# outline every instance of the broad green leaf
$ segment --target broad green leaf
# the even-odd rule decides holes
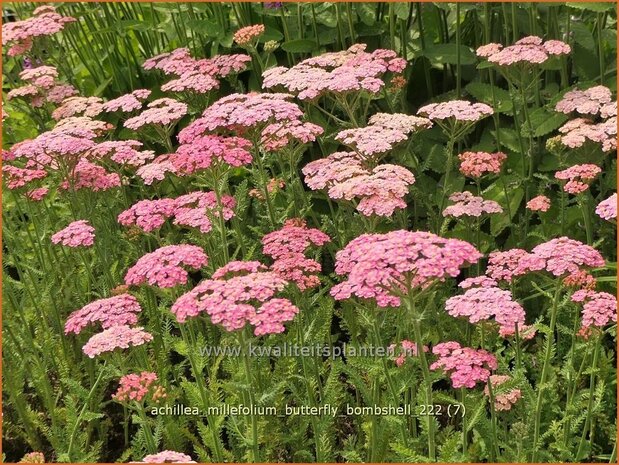
[[[532,131],[532,136],[539,137],[548,134],[562,126],[567,121],[568,116],[562,113],[550,112],[543,108],[540,108],[530,113],[529,118],[530,124]],[[526,137],[529,135],[529,124],[522,125],[521,131],[522,135]]]
[[[466,91],[479,101],[490,105],[494,107],[495,111],[500,112],[508,112],[512,110],[513,105],[508,91],[495,86],[488,84],[477,82],[472,82],[465,87]],[[493,97],[493,89],[494,91],[494,98],[496,101],[496,106],[494,106]]]
[[[495,236],[499,234],[512,223],[512,219],[519,208],[524,196],[524,189],[520,187],[513,189],[509,189],[508,193],[509,197],[509,203],[511,218],[508,216],[506,206],[507,202],[503,186],[496,184],[496,191],[493,190],[492,195],[490,193],[486,193],[485,198],[494,200],[503,206],[504,212],[501,214],[495,214],[491,215],[491,235]]]
[[[616,2],[582,2],[574,3],[570,2],[565,4],[568,6],[576,9],[583,10],[587,10],[601,13],[612,10],[616,8]]]
[[[370,26],[374,25],[376,21],[375,9],[374,4],[364,3],[355,3],[355,10],[364,25]]]
[[[470,65],[476,63],[476,57],[470,48],[462,45],[458,48],[457,44],[450,43],[445,44],[436,44],[428,46],[424,51],[424,55],[434,63],[449,64],[457,64],[458,51],[460,55],[460,63],[463,65]]]
[[[296,39],[282,43],[282,49],[288,52],[293,53],[310,53],[318,47],[318,45],[315,41],[307,39]]]
[[[596,51],[596,43],[591,32],[588,27],[584,24],[575,20],[571,25],[573,35],[575,42],[579,44],[583,47],[589,50]]]

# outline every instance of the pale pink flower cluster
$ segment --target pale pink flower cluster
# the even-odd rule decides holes
[[[103,103],[102,110],[109,113],[120,111],[124,113],[127,113],[141,109],[144,101],[151,95],[151,91],[146,89],[138,89],[134,91]]]
[[[346,276],[346,280],[331,289],[331,295],[337,300],[343,300],[355,296],[365,299],[375,299],[378,305],[382,307],[400,305],[400,298],[394,292],[407,292],[407,282],[413,287],[425,287],[436,281],[443,281],[449,277],[456,277],[460,272],[460,268],[474,263],[483,256],[470,244],[461,240],[443,238],[429,232],[398,230],[383,234],[364,234],[354,239],[343,249],[337,253],[335,271],[339,276]]]
[[[153,159],[155,155],[154,151],[148,150],[144,151],[136,150],[144,144],[136,140],[130,140],[110,141],[112,140],[99,143],[88,152],[87,156],[95,158],[109,157],[110,160],[120,165],[125,165],[134,167],[138,167],[142,166]]]
[[[94,244],[95,234],[95,228],[90,225],[88,221],[84,220],[80,220],[70,223],[68,226],[52,235],[51,240],[53,244],[61,244],[68,247],[89,247]]]
[[[193,92],[202,94],[218,88],[220,84],[218,78],[225,77],[231,74],[241,72],[252,59],[246,54],[224,55],[218,55],[209,59],[194,59],[187,48],[180,48],[171,52],[158,55],[145,61],[143,67],[148,70],[153,69],[159,69],[167,75],[175,75],[179,77],[168,82],[161,87],[162,91],[181,92]]]
[[[411,132],[429,128],[433,125],[430,120],[410,115],[378,113],[369,120],[369,125],[365,127],[344,130],[339,132],[334,138],[353,150],[360,156],[364,158],[374,158],[387,152],[393,149],[394,146],[406,140]]]
[[[321,246],[330,241],[330,236],[317,229],[307,227],[304,220],[296,219],[289,219],[285,223],[282,229],[266,234],[262,239],[263,253],[275,260],[270,269],[287,281],[294,282],[302,291],[320,284],[319,278],[315,274],[321,272],[321,266],[316,260],[305,257],[305,253],[310,246]]]
[[[158,464],[163,463],[197,463],[192,460],[190,456],[182,453],[169,450],[165,450],[156,454],[151,454],[144,457],[143,461],[138,463],[154,463]]]
[[[233,217],[236,201],[232,196],[222,195],[221,200],[221,211],[220,209],[215,192],[206,192],[196,191],[173,199],[169,198],[139,201],[118,215],[118,222],[125,226],[137,226],[145,232],[150,232],[161,227],[169,219],[174,218],[174,224],[198,228],[203,233],[209,233],[212,228],[212,219],[221,216],[227,221]]]
[[[435,370],[442,369],[449,374],[454,388],[474,388],[477,382],[485,383],[489,378],[491,374],[491,370],[496,370],[498,366],[496,357],[490,353],[481,349],[477,350],[472,348],[463,347],[457,342],[452,341],[448,342],[440,343],[433,347],[432,353],[439,356],[438,360],[431,364],[430,369]]]
[[[456,121],[469,123],[478,121],[494,113],[492,107],[482,103],[473,103],[469,101],[461,100],[452,100],[447,102],[433,103],[420,107],[417,113],[418,114],[428,118],[433,121],[439,121],[451,119]]]
[[[70,117],[79,115],[93,118],[98,115],[103,111],[103,100],[98,97],[85,97],[78,96],[74,97],[70,97],[64,100],[59,107],[53,111],[52,116],[55,120],[59,120]]]
[[[25,454],[22,458],[19,463],[45,463],[45,458],[43,453],[41,452],[32,452]]]
[[[100,323],[103,329],[121,325],[131,325],[136,324],[138,320],[137,315],[143,310],[135,297],[126,293],[118,295],[97,300],[88,304],[80,309],[73,312],[66,321],[64,330],[65,334],[73,333],[80,334],[84,328],[95,323]]]
[[[187,114],[188,108],[187,104],[178,101],[170,98],[161,98],[151,102],[147,105],[147,109],[137,116],[127,119],[124,123],[125,127],[130,129],[137,130],[146,125],[158,125],[167,126],[175,123],[180,119]]]
[[[271,152],[276,151],[288,146],[293,142],[297,142],[301,144],[307,144],[315,141],[317,137],[323,134],[324,130],[322,127],[310,122],[304,122],[297,120],[280,122],[267,125],[261,132],[261,143],[264,149]]]
[[[486,44],[478,48],[476,52],[479,57],[485,58],[490,62],[501,66],[524,65],[537,65],[546,62],[550,57],[555,56],[568,55],[571,51],[571,47],[567,44],[558,40],[549,40],[544,42],[539,36],[528,36],[517,41],[514,45],[503,47],[503,45],[495,43]]]
[[[584,90],[576,89],[565,93],[561,100],[556,104],[555,109],[558,112],[569,114],[573,112],[583,115],[597,115],[599,114],[611,116],[614,110],[616,117],[616,102],[612,102],[612,95],[610,89],[605,86],[600,85]]]
[[[153,338],[151,334],[143,330],[143,327],[131,327],[127,325],[113,326],[91,337],[83,347],[82,350],[88,357],[92,358],[106,352],[110,352],[119,348],[124,349],[134,346],[139,346],[151,341]]]
[[[244,27],[238,30],[234,34],[233,39],[238,45],[242,46],[246,46],[251,44],[256,39],[263,34],[265,30],[265,26],[262,24],[257,24]]]
[[[130,402],[128,401],[142,402],[148,396],[155,402],[160,401],[167,396],[163,387],[157,384],[158,378],[157,373],[144,371],[138,374],[133,373],[121,377],[119,381],[119,387],[115,394],[111,395],[113,399],[119,402]]]
[[[499,326],[499,332],[503,336],[515,335],[516,325],[521,332],[525,325],[525,312],[523,307],[513,300],[511,292],[498,288],[495,281],[493,286],[487,277],[481,280],[477,282],[478,286],[474,285],[475,281],[465,280],[465,288],[469,287],[463,295],[454,296],[447,299],[445,306],[447,313],[455,317],[465,317],[473,324],[493,318]]]
[[[2,46],[11,45],[7,52],[8,56],[16,56],[21,55],[29,51],[33,44],[33,39],[44,36],[49,36],[62,31],[67,23],[76,21],[75,17],[63,16],[56,12],[54,6],[42,6],[37,8],[33,12],[33,16],[24,20],[12,22],[3,22],[2,27]]]
[[[568,181],[563,187],[564,191],[573,194],[578,194],[586,191],[589,187],[589,183],[601,173],[601,168],[593,164],[584,164],[580,165],[575,165],[561,171],[555,172],[555,178],[559,180],[564,180]]]
[[[297,95],[300,100],[312,100],[326,94],[343,94],[362,91],[377,95],[384,87],[383,77],[387,72],[400,73],[406,68],[406,60],[397,56],[395,51],[383,49],[378,49],[370,53],[365,51],[366,44],[356,44],[344,51],[327,53],[304,60],[290,68],[280,66],[268,69],[263,74],[263,89],[270,89],[280,86]]]
[[[289,102],[293,95],[276,93],[272,94],[262,93],[255,93],[241,94],[235,93],[223,97],[207,108],[199,118],[180,131],[178,139],[181,143],[189,143],[206,132],[225,131],[237,131],[241,133],[248,130],[257,128],[261,130],[269,124],[278,123],[285,123],[299,119],[304,115],[296,103]]]
[[[125,277],[125,284],[129,286],[142,284],[146,282],[150,285],[162,288],[168,288],[187,283],[188,279],[188,273],[184,267],[194,270],[198,270],[208,264],[208,257],[200,247],[193,245],[183,244],[181,245],[172,245],[160,247],[154,251],[143,256],[128,271]]]
[[[526,208],[532,211],[540,211],[544,212],[548,211],[551,205],[550,199],[544,195],[540,195],[533,198],[526,204]]]
[[[496,388],[512,379],[510,376],[502,375],[491,375],[489,379],[493,389],[494,399],[494,409],[497,411],[509,411],[516,402],[521,399],[522,393],[520,389],[514,389],[504,392],[500,390],[497,392]],[[487,384],[484,389],[484,393],[488,398],[490,395],[490,391]]]
[[[609,197],[598,204],[595,211],[600,217],[606,220],[611,220],[617,218],[617,193],[614,193]]]
[[[479,217],[485,214],[503,213],[502,207],[496,202],[491,200],[485,200],[481,197],[478,197],[467,191],[450,194],[449,198],[454,204],[447,207],[443,210],[443,217],[451,216],[457,218],[462,216]]]
[[[174,304],[171,309],[180,323],[185,322],[188,317],[194,317],[205,311],[209,315],[213,324],[221,324],[227,332],[242,329],[249,322],[254,328],[254,335],[260,335],[280,333],[285,330],[283,323],[292,320],[299,310],[287,299],[274,297],[276,294],[284,289],[288,283],[276,273],[269,270],[259,262],[245,262],[233,261],[216,271],[210,279],[204,280],[189,292],[181,296]]]
[[[466,176],[478,178],[487,173],[500,174],[502,163],[507,159],[507,155],[502,152],[491,153],[485,152],[465,152],[458,155],[460,162],[460,172]]]
[[[614,116],[597,124],[588,119],[584,118],[577,118],[569,121],[559,128],[561,143],[567,147],[572,149],[581,147],[588,141],[601,144],[602,151],[609,152],[617,149],[617,118]]]
[[[402,199],[409,193],[409,186],[415,182],[415,177],[411,172],[402,166],[387,164],[379,165],[373,168],[367,167],[363,160],[356,154],[352,152],[336,152],[323,159],[311,162],[302,169],[307,185],[313,190],[326,189],[330,198],[338,200],[343,199],[349,201],[360,199],[356,206],[357,210],[364,215],[391,216],[396,208],[406,208],[406,202]]]
[[[565,275],[574,275],[582,271],[582,267],[603,267],[605,263],[601,254],[592,247],[564,236],[540,244],[532,249],[531,253],[521,249],[512,249],[505,251],[497,251],[489,254],[486,274],[497,281],[505,280],[509,282],[515,277],[522,276],[530,272],[545,270],[557,277]]]
[[[171,161],[167,160],[166,155],[158,157],[151,163],[142,166],[137,169],[136,175],[142,179],[145,185],[151,185],[155,180],[160,181],[164,180],[166,176],[166,173],[176,173],[177,168],[175,166]]]
[[[574,302],[583,303],[582,320],[582,328],[589,328],[592,326],[602,328],[611,322],[617,322],[617,300],[615,296],[606,292],[598,292],[588,289],[577,290],[570,299]]]
[[[44,65],[24,70],[19,74],[20,78],[26,82],[26,85],[10,90],[7,94],[7,99],[19,98],[26,99],[35,108],[42,107],[46,102],[58,104],[67,98],[77,94],[77,90],[71,85],[61,83],[56,80],[58,73],[55,67]]]
[[[405,362],[407,358],[412,357],[416,357],[418,354],[418,348],[416,342],[408,340],[402,340],[398,348],[398,353],[395,357],[396,348],[396,344],[391,344],[388,348],[388,353],[395,356],[394,361],[397,367],[401,367]],[[425,352],[429,352],[429,348],[424,345],[422,350]]]

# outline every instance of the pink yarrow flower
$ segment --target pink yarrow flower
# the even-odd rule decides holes
[[[143,111],[140,115],[127,119],[124,123],[125,127],[130,129],[137,130],[146,125],[160,125],[165,126],[173,124],[187,114],[188,108],[187,104],[178,101],[170,98],[161,98],[151,102],[147,105],[147,109]]]
[[[500,44],[492,43],[479,47],[476,52],[479,57],[485,58],[490,62],[499,66],[503,66],[507,67],[516,65],[527,66],[539,65],[545,62],[552,56],[558,56],[570,54],[571,50],[569,45],[561,41],[555,40],[549,40],[545,42],[539,37],[535,36],[529,36],[521,39],[511,46],[504,47]]]
[[[609,88],[601,86],[595,86],[585,90],[576,89],[565,93],[562,99],[555,105],[555,111],[567,114],[574,112],[583,115],[598,115],[612,100],[612,95]],[[603,110],[605,115],[610,110],[610,106]]]
[[[388,348],[388,353],[396,357],[394,359],[396,366],[401,367],[405,363],[408,358],[412,357],[416,357],[418,354],[418,345],[414,341],[406,340],[402,340],[398,347],[396,344],[391,344]],[[422,350],[425,352],[429,352],[429,348],[424,345]],[[398,351],[397,356],[395,356],[397,346]]]
[[[79,220],[71,223],[68,226],[54,234],[51,238],[52,243],[57,244],[61,244],[68,247],[89,247],[94,244],[95,234],[95,228],[90,225],[88,221],[84,220]]]
[[[288,299],[277,298],[276,294],[284,289],[288,282],[259,262],[243,262],[233,261],[216,271],[211,278],[203,281],[190,291],[179,298],[172,307],[172,311],[181,324],[189,317],[195,317],[202,313],[208,313],[213,324],[221,324],[227,332],[242,329],[248,323],[254,326],[254,334],[258,336],[267,334],[282,333],[285,329],[283,323],[292,320],[299,310]]]
[[[494,399],[494,407],[496,411],[509,411],[515,403],[522,398],[522,393],[520,389],[511,389],[507,391],[500,388],[501,385],[513,379],[509,376],[503,375],[491,375],[489,379],[493,389]],[[487,384],[484,390],[484,395],[490,398],[490,391]]]
[[[496,370],[498,366],[496,357],[490,353],[484,350],[476,350],[471,348],[463,347],[457,342],[452,341],[450,342],[440,343],[433,347],[432,353],[439,356],[438,360],[430,365],[430,370],[437,370],[441,369],[450,374],[452,384],[455,389],[464,387],[473,389],[478,382],[485,383],[489,378],[491,374],[491,370]]]
[[[141,109],[145,100],[151,95],[151,91],[146,89],[139,89],[103,103],[102,107],[103,111],[110,113],[120,111],[124,113],[127,113]]]
[[[588,141],[593,143],[600,144],[603,152],[610,152],[617,149],[617,120],[615,115],[606,120],[599,123],[594,123],[588,119],[582,118],[577,118],[569,121],[559,128],[560,136],[560,142],[567,147],[573,149],[582,147]]]
[[[129,401],[141,402],[147,397],[156,403],[162,400],[167,396],[164,388],[157,383],[158,377],[156,373],[144,371],[138,374],[129,374],[120,378],[119,383],[119,387],[115,394],[111,397],[118,402],[131,402]]]
[[[582,267],[602,267],[606,263],[600,253],[592,247],[575,240],[565,237],[560,237],[541,244],[532,249],[532,255],[539,260],[543,260],[545,266],[545,270],[558,277],[567,274],[572,274],[580,271]]]
[[[152,252],[141,257],[134,266],[129,269],[125,277],[125,284],[131,286],[145,283],[163,288],[173,287],[180,284],[186,284],[188,279],[188,273],[183,267],[197,270],[207,265],[208,261],[208,257],[200,247],[192,245],[182,244],[184,245],[172,245],[161,247]]]
[[[265,32],[265,26],[262,24],[253,25],[244,27],[236,31],[233,37],[234,42],[241,46],[246,46],[251,44],[260,36]]]
[[[563,186],[563,190],[571,194],[578,194],[586,191],[589,187],[589,183],[601,173],[601,168],[593,164],[583,164],[581,165],[575,165],[561,171],[555,172],[555,178],[561,180],[565,180],[569,181]]]
[[[597,214],[602,218],[609,221],[617,218],[617,193],[614,193],[609,197],[598,204],[595,210],[596,214]]]
[[[134,346],[139,346],[151,341],[153,338],[151,334],[144,331],[142,327],[132,327],[125,325],[117,325],[109,328],[91,337],[83,347],[83,351],[88,357],[93,358],[103,353],[110,352],[119,349],[125,349]]]
[[[252,156],[249,150],[252,144],[249,140],[239,137],[229,137],[214,135],[203,135],[180,145],[175,153],[168,156],[166,160],[170,162],[175,168],[175,173],[179,176],[187,176],[198,171],[211,169],[216,171],[251,164]]]
[[[472,123],[480,120],[495,113],[491,107],[482,103],[474,103],[462,100],[453,100],[445,102],[428,104],[420,108],[417,113],[418,114],[428,118],[433,121],[439,121],[451,119],[460,122]]]
[[[615,296],[606,292],[598,292],[588,289],[577,290],[572,296],[570,300],[583,304],[582,317],[582,328],[585,329],[592,327],[602,328],[612,322],[617,322],[617,300]]]
[[[544,195],[540,195],[533,198],[526,204],[526,208],[532,211],[540,211],[544,212],[548,211],[551,205],[550,199]]]
[[[485,200],[480,197],[473,196],[473,194],[467,191],[451,194],[449,198],[454,204],[449,206],[444,209],[443,214],[445,217],[450,216],[458,218],[462,216],[477,217],[487,214],[502,213],[503,211],[502,207],[497,202],[490,200]]]
[[[152,454],[145,456],[141,463],[197,463],[192,460],[190,456],[182,453],[169,450],[165,450],[156,454]]]
[[[126,293],[123,293],[112,297],[100,299],[90,303],[80,309],[75,311],[69,316],[65,325],[65,334],[73,333],[80,334],[85,327],[99,322],[104,329],[121,325],[131,325],[136,324],[138,320],[137,315],[143,310],[135,297]]]
[[[482,255],[469,243],[456,239],[446,239],[428,232],[399,230],[383,234],[364,234],[354,239],[343,249],[337,253],[335,271],[339,276],[345,276],[347,280],[331,288],[331,295],[337,300],[344,300],[354,296],[366,299],[374,299],[380,307],[400,306],[400,298],[395,292],[408,292],[405,283],[409,282],[412,287],[426,287],[436,281],[443,281],[449,277],[456,277],[460,272],[460,268],[475,263]]]
[[[466,176],[478,178],[487,173],[499,174],[503,163],[507,158],[506,154],[499,152],[494,153],[482,152],[465,152],[458,155],[460,162],[460,172]]]

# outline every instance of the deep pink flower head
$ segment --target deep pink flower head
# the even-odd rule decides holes
[[[499,386],[511,380],[511,376],[501,375],[491,375],[489,379],[491,384],[492,384],[494,397],[494,407],[496,411],[506,411],[511,410],[512,406],[522,397],[521,389],[512,389],[508,391],[505,391],[499,388]],[[484,394],[488,397],[491,395],[487,384],[484,389]]]
[[[295,253],[304,254],[311,245],[319,246],[323,245],[331,240],[329,236],[318,229],[312,228],[308,228],[304,220],[296,219],[290,219],[285,222],[283,228],[264,235],[261,241],[263,245],[263,253],[274,259],[280,258],[291,253]]]
[[[540,211],[544,212],[548,211],[551,205],[550,199],[544,195],[540,195],[533,198],[526,204],[526,208],[532,211]]]
[[[418,356],[418,348],[416,342],[408,340],[402,340],[398,348],[398,353],[394,360],[395,364],[399,367],[403,365],[407,358],[414,357]],[[393,355],[397,354],[396,353],[396,344],[391,344],[388,348],[388,352]],[[429,352],[429,348],[424,345],[422,350],[425,352]]]
[[[168,155],[167,160],[173,164],[175,168],[175,173],[179,176],[184,176],[192,174],[197,171],[211,169],[216,170],[220,168],[223,169],[230,167],[239,167],[252,163],[252,156],[249,150],[251,146],[251,142],[245,138],[237,137],[227,137],[215,135],[205,135],[203,136],[198,136],[191,141],[183,144],[178,147],[176,153]]]
[[[606,220],[611,220],[617,218],[617,193],[614,193],[609,197],[598,204],[595,211],[600,217]]]
[[[612,100],[611,90],[604,86],[598,85],[585,90],[576,89],[565,93],[562,99],[556,104],[555,109],[558,112],[569,114],[573,112],[583,115],[598,115],[606,105],[610,104]],[[607,110],[603,111],[606,115]]]
[[[566,180],[568,181],[563,188],[566,192],[573,194],[578,194],[584,192],[589,188],[589,184],[597,175],[601,173],[601,168],[593,164],[583,164],[581,165],[575,165],[561,171],[555,172],[555,178],[561,180]]]
[[[86,189],[91,190],[94,192],[105,191],[121,186],[121,180],[119,174],[112,172],[108,172],[104,167],[93,163],[82,157],[75,167],[72,174],[73,178],[71,181],[65,180],[60,184],[60,188],[66,190],[76,190]]]
[[[428,118],[433,121],[439,121],[448,119],[452,119],[463,122],[476,122],[494,113],[492,107],[482,103],[474,103],[462,100],[454,100],[445,102],[428,104],[420,108],[417,113]]]
[[[407,292],[405,283],[409,282],[412,287],[427,286],[437,280],[442,281],[449,277],[456,277],[460,272],[460,268],[474,263],[481,258],[481,254],[470,244],[461,240],[443,238],[429,232],[397,230],[384,234],[364,234],[351,241],[345,248],[337,253],[335,270],[338,275],[346,276],[347,280],[331,288],[331,295],[338,300],[348,299],[354,296],[367,299],[375,299],[378,305],[382,307],[400,305],[400,298],[389,290]]]
[[[502,213],[503,211],[502,207],[497,202],[490,200],[484,200],[483,198],[475,196],[471,193],[467,191],[456,193],[450,195],[449,200],[455,203],[445,208],[443,212],[443,217],[452,216],[456,218],[463,216],[479,217],[485,214]]]
[[[151,102],[147,105],[147,109],[137,116],[127,119],[124,123],[125,127],[130,129],[137,130],[146,125],[160,125],[165,126],[176,123],[180,119],[187,114],[188,108],[187,104],[178,101],[170,98],[161,98]]]
[[[235,199],[228,195],[221,195],[221,209],[218,203],[216,194],[213,192],[205,192],[197,191],[175,198],[174,224],[189,227],[197,228],[203,233],[207,233],[211,231],[212,227],[212,219],[221,217],[226,221],[234,217],[234,209],[236,205]]]
[[[598,292],[588,289],[577,290],[570,299],[574,302],[583,303],[582,320],[582,328],[589,328],[592,326],[602,328],[612,322],[617,322],[617,300],[615,296],[606,292]]]
[[[497,281],[505,281],[510,282],[515,278],[526,274],[531,271],[539,271],[545,268],[545,260],[530,253],[523,249],[514,248],[506,251],[499,251],[491,252],[488,257],[488,266],[486,272],[488,276]]]
[[[188,279],[188,273],[182,266],[195,270],[197,270],[207,265],[208,261],[208,257],[200,247],[192,245],[184,244],[182,245],[171,245],[162,247],[141,257],[134,266],[129,269],[125,277],[125,284],[130,285],[139,285],[146,282],[150,285],[157,286],[163,288],[173,287],[180,284],[186,284]]]
[[[565,286],[584,289],[593,289],[597,286],[597,281],[588,271],[584,270],[580,270],[567,276],[563,279],[563,283]]]
[[[48,171],[41,169],[35,169],[21,168],[13,165],[3,164],[2,169],[2,173],[6,180],[7,188],[12,190],[21,188],[37,180],[42,179],[48,176]]]
[[[287,286],[287,281],[258,262],[243,262],[233,261],[216,271],[210,279],[204,280],[189,292],[181,296],[171,308],[179,322],[185,322],[188,317],[194,317],[204,312],[209,315],[213,324],[220,324],[228,331],[242,329],[248,322],[255,327],[254,334],[259,335],[280,333],[285,330],[283,323],[292,320],[299,309],[286,299],[274,297]]]
[[[98,322],[105,329],[115,326],[136,324],[138,320],[137,315],[143,310],[135,297],[127,293],[123,293],[112,297],[100,299],[89,304],[74,312],[69,316],[65,325],[65,334],[73,333],[78,335],[87,326]]]
[[[490,353],[484,350],[477,350],[466,347],[461,347],[458,342],[451,341],[451,342],[440,343],[433,347],[432,352],[440,357],[430,367],[431,370],[443,369],[445,372],[450,373],[453,387],[457,389],[463,387],[474,388],[477,382],[485,383],[489,378],[491,374],[491,370],[496,370],[498,366],[496,357]]]
[[[478,178],[487,173],[499,174],[501,170],[501,165],[508,157],[502,152],[491,153],[485,152],[465,152],[458,155],[460,162],[460,172],[466,176]]]
[[[36,188],[27,192],[26,197],[31,200],[36,202],[40,201],[48,194],[49,190],[49,188],[45,187],[39,187],[41,188]]]
[[[95,228],[90,225],[88,221],[84,220],[79,220],[71,223],[68,226],[54,234],[51,238],[52,243],[57,244],[61,244],[68,247],[89,247],[93,245],[95,236]]]
[[[169,450],[165,450],[158,453],[145,456],[141,463],[197,463],[192,460],[190,456],[182,453]]]
[[[615,115],[606,120],[599,123],[593,123],[591,120],[583,118],[577,118],[569,121],[559,128],[560,136],[560,142],[568,148],[581,148],[587,141],[600,144],[603,152],[610,152],[617,149],[617,120]]]
[[[119,349],[125,349],[134,346],[139,346],[151,341],[153,338],[151,334],[144,331],[142,327],[132,327],[125,325],[113,326],[91,337],[83,347],[83,351],[88,357],[92,358],[106,352],[110,352]]]
[[[173,199],[160,199],[156,200],[143,200],[139,201],[123,212],[118,217],[118,222],[125,226],[137,226],[146,232],[150,232],[161,227],[167,219],[171,217],[176,209],[176,205]]]
[[[302,111],[296,104],[289,101],[293,95],[276,93],[275,94],[259,93],[240,94],[236,93],[223,97],[211,105],[203,112],[202,116],[180,131],[178,139],[182,144],[189,143],[206,132],[222,131],[235,131],[242,132],[252,129],[262,129],[269,124],[300,119],[303,115]]]
[[[532,251],[533,256],[544,261],[546,270],[556,276],[561,276],[567,273],[572,274],[580,271],[581,267],[602,267],[606,263],[600,253],[592,247],[567,237],[559,237],[536,246]]]
[[[270,68],[263,73],[263,88],[268,89],[279,87],[297,95],[300,100],[312,100],[326,94],[343,94],[363,91],[372,94],[378,94],[384,87],[384,78],[386,73],[401,73],[405,68],[407,63],[392,50],[378,49],[371,53],[365,51],[366,44],[355,44],[347,50],[327,53],[304,60],[291,68],[281,66]]]
[[[234,34],[233,39],[237,44],[241,46],[250,45],[256,39],[265,32],[265,26],[262,24],[253,25],[244,27],[238,30]]]
[[[140,402],[149,397],[155,402],[160,401],[166,397],[165,389],[157,383],[158,377],[156,373],[144,371],[138,374],[129,374],[122,377],[119,381],[119,387],[115,394],[111,397],[118,402],[128,402],[133,401]]]

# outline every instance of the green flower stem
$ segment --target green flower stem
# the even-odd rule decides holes
[[[597,336],[594,341],[593,360],[591,368],[589,390],[589,395],[587,407],[587,411],[585,423],[583,427],[581,436],[577,452],[575,458],[579,459],[583,454],[586,441],[587,431],[589,431],[589,437],[592,438],[593,428],[593,424],[592,413],[595,389],[596,381],[596,374],[600,349],[601,336]]]
[[[494,395],[493,388],[490,378],[488,378],[487,387],[488,385],[490,407],[491,417],[491,428],[493,441],[490,458],[490,462],[495,462],[500,455],[500,452],[498,444],[497,429],[497,424],[495,408],[495,399]]]
[[[538,443],[540,434],[541,419],[542,401],[544,386],[547,380],[549,370],[552,356],[552,349],[555,343],[555,339],[554,335],[555,331],[559,299],[562,290],[561,281],[557,279],[555,292],[553,297],[551,310],[550,333],[548,338],[541,376],[537,386],[538,393],[537,398],[534,416],[534,428],[533,449],[531,462],[536,462],[539,445]]]
[[[149,454],[154,454],[158,452],[158,448],[151,428],[142,403],[135,402],[135,408],[141,421],[142,425],[144,429],[144,435],[147,447]]]
[[[252,378],[251,374],[253,373],[250,360],[248,342],[245,335],[246,329],[244,329],[238,332],[239,338],[239,342],[241,346],[243,354],[243,361],[247,386],[247,392],[250,402],[250,408],[252,408],[252,412],[250,416],[252,435],[252,456],[253,462],[257,463],[261,461],[260,457],[258,437],[258,427],[256,415],[253,412],[253,408],[256,404],[252,384]]]
[[[267,207],[267,210],[272,229],[273,228],[274,230],[277,224],[273,207],[268,189],[268,182],[264,165],[262,161],[261,156],[260,150],[258,142],[254,139],[254,156],[259,173],[259,176]]]
[[[416,341],[418,355],[421,362],[423,381],[425,385],[425,401],[426,405],[433,405],[432,384],[428,362],[423,347],[422,336],[419,316],[416,311],[414,299],[409,290],[409,298],[406,300],[408,309],[412,316],[414,333]],[[428,457],[433,463],[436,459],[435,442],[435,426],[433,417],[427,414],[426,419],[427,423]]]

